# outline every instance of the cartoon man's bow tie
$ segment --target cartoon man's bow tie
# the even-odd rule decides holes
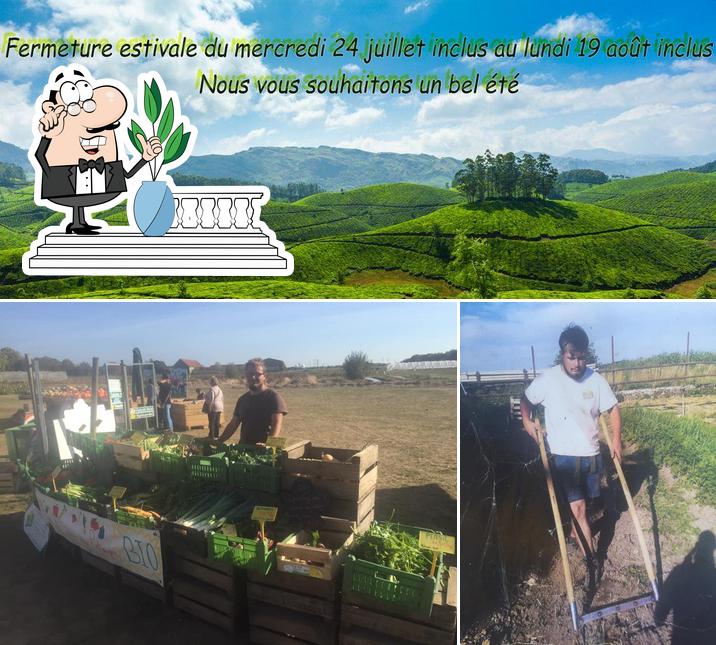
[[[80,172],[84,173],[89,169],[95,169],[100,173],[104,172],[105,164],[104,158],[100,156],[96,160],[94,159],[89,160],[85,159],[79,159],[78,165]]]

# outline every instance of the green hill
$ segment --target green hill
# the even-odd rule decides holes
[[[214,154],[191,157],[181,165],[181,174],[202,176],[210,179],[229,178],[243,182],[264,185],[284,185],[298,180],[309,183],[316,183],[328,190],[346,189],[386,182],[413,182],[435,186],[443,186],[451,181],[461,165],[461,161],[453,158],[439,158],[423,154],[375,153],[354,149],[321,146],[317,147],[256,147],[229,155]]]
[[[685,171],[613,182],[575,194],[573,198],[581,202],[587,202],[633,214],[670,229],[701,239],[716,239],[716,174]]]
[[[452,205],[415,220],[363,234],[313,241],[292,246],[297,279],[338,284],[354,273],[373,270],[400,271],[424,278],[441,278],[463,288],[447,264],[455,233],[464,230],[470,237],[486,238],[499,282],[499,290],[538,289],[578,291],[600,289],[653,288],[671,284],[686,277],[703,273],[716,258],[716,254],[704,244],[632,216],[596,206],[563,201],[553,202],[527,200],[508,202],[497,201],[479,205]]]
[[[449,266],[455,234],[463,232],[486,240],[495,270],[499,295],[561,297],[570,293],[580,297],[658,297],[662,288],[703,274],[716,263],[716,252],[704,243],[631,214],[580,202],[531,200],[515,201],[489,201],[474,206],[461,203],[461,196],[454,191],[413,184],[381,185],[337,193],[316,194],[294,203],[271,202],[264,207],[262,217],[295,256],[295,274],[289,279],[262,280],[211,278],[187,278],[181,294],[177,279],[162,277],[107,277],[29,278],[21,273],[20,257],[41,227],[61,220],[61,214],[35,207],[29,189],[2,193],[5,199],[0,215],[0,297],[217,297],[276,298],[454,297],[469,288]],[[127,223],[124,203],[98,216],[116,224]],[[3,226],[5,216],[12,226]]]
[[[261,219],[276,233],[278,238],[286,243],[303,241],[307,240],[356,232],[363,232],[369,230],[370,226],[360,219],[342,213],[338,213],[330,208],[300,204],[301,203],[270,202],[262,207]]]
[[[618,179],[580,192],[575,199],[580,202],[593,203],[599,203],[607,199],[615,198],[641,191],[691,182],[710,181],[709,175],[703,173],[691,171],[675,171],[626,179]]]

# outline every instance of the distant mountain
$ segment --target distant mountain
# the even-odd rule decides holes
[[[177,172],[184,175],[194,175],[212,179],[228,178],[242,184],[267,184],[282,186],[298,182],[315,183],[329,191],[345,190],[370,185],[389,183],[414,183],[442,187],[451,182],[463,160],[450,157],[441,158],[424,154],[376,153],[355,149],[320,146],[316,147],[256,147],[230,155],[218,154],[195,156],[186,161]],[[716,154],[684,156],[634,155],[598,148],[587,150],[575,150],[561,156],[551,155],[552,163],[560,171],[589,168],[613,175],[636,177],[697,166],[715,160]],[[17,164],[31,175],[33,171],[27,157],[27,152],[11,144],[0,142],[0,162]],[[483,150],[476,150],[474,155],[481,154]],[[515,153],[521,156],[524,152]]]
[[[211,178],[231,177],[246,183],[268,183],[282,185],[298,181],[318,183],[325,189],[331,191],[354,188],[366,185],[399,182],[410,182],[442,187],[451,182],[462,162],[452,158],[439,158],[423,154],[373,153],[360,150],[320,146],[315,148],[285,147],[258,147],[230,155],[208,155],[192,157],[180,167],[182,174],[200,175]]]
[[[403,182],[418,183],[441,187],[452,182],[455,172],[461,168],[461,160],[449,157],[439,158],[434,156],[391,153],[372,153],[360,150],[322,146],[315,148],[284,147],[264,147],[254,148],[231,155],[209,155],[192,157],[180,167],[182,174],[194,174],[211,178],[230,177],[244,183],[268,183],[283,185],[299,181],[316,183],[332,191],[382,183]],[[609,175],[636,177],[686,168],[712,161],[716,154],[687,156],[633,155],[602,149],[572,151],[565,156],[551,155],[552,163],[560,171],[588,168],[601,171]]]
[[[32,173],[33,171],[32,167],[27,157],[27,151],[12,144],[0,141],[0,162],[10,163],[19,166],[27,173]]]
[[[716,161],[711,161],[707,163],[696,167],[694,167],[689,169],[690,171],[704,173],[712,173],[716,172]]]
[[[551,156],[552,164],[561,171],[584,168],[599,170],[609,175],[623,175],[629,177],[637,177],[688,168],[692,166],[705,163],[716,158],[716,154],[683,156],[649,155],[634,155],[597,148],[592,150],[574,150],[562,156]]]

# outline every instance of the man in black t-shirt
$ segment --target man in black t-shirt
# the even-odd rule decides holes
[[[170,432],[173,432],[173,424],[171,412],[172,397],[171,399],[172,384],[168,373],[164,373],[160,379],[157,397],[157,406],[161,411],[163,423],[163,427]]]
[[[245,375],[249,391],[240,397],[235,407],[232,418],[217,441],[223,443],[232,436],[241,424],[240,442],[249,444],[264,443],[269,436],[278,436],[281,432],[283,417],[287,412],[286,404],[280,394],[268,387],[266,382],[264,362],[260,359],[252,359],[245,364]]]

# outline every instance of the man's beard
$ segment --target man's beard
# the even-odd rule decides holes
[[[260,383],[249,383],[248,388],[253,392],[260,391],[261,388]]]

